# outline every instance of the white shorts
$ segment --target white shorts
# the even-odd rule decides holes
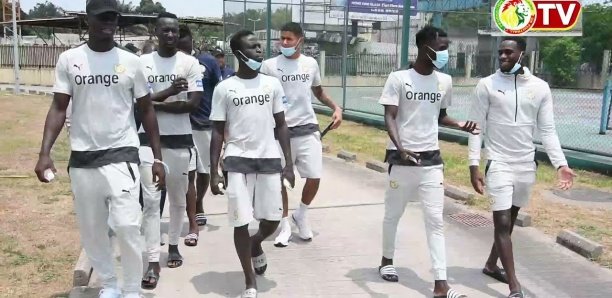
[[[515,163],[508,163],[496,161],[489,161],[485,173],[486,177],[485,182],[487,193],[490,198],[492,211],[497,211],[508,210],[513,206],[522,207],[526,206],[530,197],[532,188],[536,180],[536,169],[537,167],[535,162]]]
[[[282,213],[281,178],[280,174],[247,174],[228,172],[228,187],[226,192],[228,199],[228,215],[230,224],[234,227],[240,227],[248,224],[255,219],[259,220],[280,221],[282,217]]]
[[[200,161],[199,163],[199,153],[197,149],[197,147],[193,146],[195,147],[191,148],[190,156],[189,171],[190,172],[197,170],[200,172],[202,165]]]
[[[322,145],[319,132],[316,132],[309,135],[291,138],[290,141],[292,158],[294,166],[302,178],[320,179],[322,175]],[[280,143],[277,142],[281,156],[282,166],[285,167],[284,155]]]
[[[211,130],[193,130],[192,134],[195,145],[197,149],[198,157],[200,158],[196,159],[197,163],[198,161],[197,168],[198,173],[204,174],[208,174],[210,170],[210,147],[212,132]]]

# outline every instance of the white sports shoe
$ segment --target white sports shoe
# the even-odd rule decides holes
[[[120,290],[111,288],[105,288],[101,290],[99,294],[99,298],[121,298],[122,296],[122,294]]]
[[[294,214],[292,214],[292,218],[294,223],[295,223],[299,230],[299,236],[302,240],[306,241],[310,241],[313,237],[313,233],[311,229],[308,221],[306,216],[299,217]]]
[[[288,219],[284,218],[286,219],[281,220],[281,231],[274,241],[274,245],[277,247],[287,247],[289,244],[289,240],[292,234],[291,227],[290,223],[289,223]]]
[[[126,294],[122,297],[125,298],[141,298],[141,295],[138,293],[129,293],[127,294]]]

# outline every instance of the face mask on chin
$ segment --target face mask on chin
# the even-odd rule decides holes
[[[241,58],[242,61],[250,68],[255,71],[261,68],[262,62],[259,62],[253,59],[249,58],[243,53],[239,50],[236,52],[238,52],[245,58],[243,59]]]
[[[507,72],[505,72],[501,71],[506,74],[514,74],[523,66],[520,63],[522,59],[523,53],[525,52],[521,52],[519,58],[511,70]]]
[[[297,44],[293,47],[280,47],[281,53],[286,57],[290,57],[294,55],[297,51],[297,47],[301,41],[302,40],[298,40]]]

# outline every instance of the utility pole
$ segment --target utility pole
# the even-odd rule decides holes
[[[404,0],[403,11],[403,24],[402,33],[401,56],[401,67],[405,67],[408,65],[409,51],[410,29],[411,4],[411,0]]]
[[[19,38],[17,29],[17,25],[16,0],[12,0],[12,19],[13,41],[14,63],[14,72],[15,84],[14,91],[15,95],[20,95],[20,80],[19,75],[20,77],[19,66],[19,54],[18,49]]]

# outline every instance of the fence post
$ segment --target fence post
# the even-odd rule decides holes
[[[266,34],[267,38],[266,45],[266,56],[265,54],[266,59],[271,57],[271,38],[272,40],[271,33],[271,23],[272,13],[271,0],[268,0],[267,3],[266,25]]]
[[[602,85],[604,85],[605,87],[606,79],[608,77],[608,73],[610,69],[610,65],[612,62],[611,51],[609,50],[604,50],[603,54],[603,58],[601,75],[601,79]]]
[[[320,75],[322,80],[325,78],[326,74],[326,51],[322,50],[324,51],[320,51],[319,61],[320,69]]]
[[[347,77],[347,73],[348,39],[348,29],[349,7],[350,1],[347,1],[344,8],[344,26],[342,56],[342,86],[343,90],[342,109],[345,110],[346,108],[346,99]]]
[[[411,10],[411,0],[404,0],[403,11],[402,37],[401,50],[401,67],[405,67],[408,65],[409,49],[410,32]]]
[[[471,77],[472,67],[473,53],[470,52],[465,55],[465,77],[466,79],[470,79]]]
[[[612,76],[610,76],[607,81],[607,83],[604,88],[603,93],[602,109],[601,113],[600,128],[599,135],[605,135],[608,129],[608,125],[610,117],[611,106],[612,96]]]

